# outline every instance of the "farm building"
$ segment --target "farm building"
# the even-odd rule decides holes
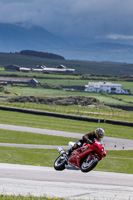
[[[5,71],[16,71],[27,72],[31,72],[31,68],[21,67],[17,65],[13,64],[14,65],[9,65],[4,67],[5,69]]]
[[[124,94],[126,93],[125,90],[122,89],[122,84],[117,84],[109,82],[103,81],[105,82],[88,82],[88,85],[85,85],[85,91],[88,92],[98,92],[96,93],[102,92],[111,93],[120,94]]]
[[[34,68],[35,67],[22,67],[12,64],[14,65],[11,65],[5,66],[5,71],[12,71],[27,72],[35,72],[50,73],[74,73],[75,71],[75,69],[68,68],[63,65],[58,65],[60,66],[49,68],[51,67],[47,67],[44,65],[38,65]]]
[[[60,66],[50,68],[49,66],[49,68],[43,65],[35,68],[32,68],[32,72],[36,72],[51,73],[74,73],[75,71],[75,69],[68,68],[63,65],[58,65]]]
[[[4,85],[8,85],[12,86],[18,84],[25,84],[32,87],[37,87],[38,85],[38,81],[34,78],[30,79],[26,78],[28,79],[24,78],[18,78],[4,77],[0,77],[0,85],[3,85],[4,82]]]
[[[13,64],[11,65],[9,65],[4,67],[5,69],[5,71],[18,71],[20,67],[20,66]]]

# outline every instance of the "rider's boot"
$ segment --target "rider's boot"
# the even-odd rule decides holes
[[[70,148],[67,152],[67,156],[69,157],[73,151],[73,148]]]
[[[82,142],[78,141],[74,144],[74,146],[69,149],[67,153],[68,157],[69,157],[74,150],[80,147],[81,147],[81,143]]]

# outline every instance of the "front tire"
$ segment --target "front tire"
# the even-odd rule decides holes
[[[84,172],[88,172],[92,170],[98,163],[99,159],[97,157],[93,156],[91,160],[87,161],[87,158],[84,158],[86,159],[82,162],[81,167],[81,171]]]
[[[61,171],[65,169],[66,160],[65,159],[63,156],[60,156],[55,160],[54,165],[55,170]]]

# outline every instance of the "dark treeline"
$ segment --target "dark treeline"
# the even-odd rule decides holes
[[[62,56],[55,54],[46,52],[42,52],[30,50],[22,50],[21,52],[20,50],[20,54],[29,56],[33,56],[42,58],[51,59],[57,59],[64,60],[66,59]]]

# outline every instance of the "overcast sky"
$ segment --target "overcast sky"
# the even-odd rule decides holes
[[[29,24],[33,24],[38,25],[43,27],[49,31],[56,34],[68,36],[77,36],[86,38],[89,37],[99,38],[122,39],[126,40],[133,39],[133,0],[0,0],[0,22],[9,23],[23,22]]]

